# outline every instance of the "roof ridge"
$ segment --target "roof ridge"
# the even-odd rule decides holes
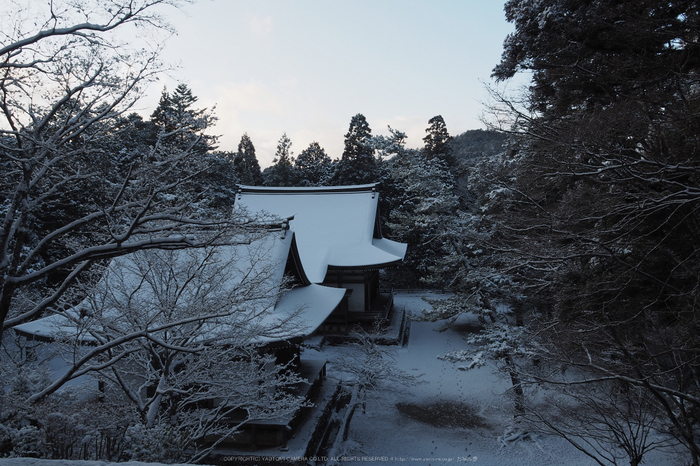
[[[305,187],[276,187],[256,186],[238,185],[238,194],[262,194],[273,193],[296,194],[334,194],[357,193],[370,193],[377,190],[379,183],[370,183],[372,184],[357,185],[335,186]]]

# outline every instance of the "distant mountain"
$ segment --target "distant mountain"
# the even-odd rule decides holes
[[[453,137],[451,144],[453,149],[453,154],[458,164],[472,165],[482,158],[495,155],[504,151],[508,136],[500,132],[477,129],[479,130],[470,130]]]

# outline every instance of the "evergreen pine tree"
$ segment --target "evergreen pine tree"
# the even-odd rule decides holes
[[[201,114],[201,111],[195,111],[191,110],[191,106],[199,99],[193,95],[191,90],[185,83],[179,83],[171,97],[172,104],[176,115],[179,119],[183,119],[187,114],[196,115]]]
[[[238,149],[233,161],[240,183],[244,185],[263,185],[263,179],[261,169],[255,154],[255,148],[249,136],[246,132],[239,143]]]
[[[142,159],[156,143],[158,130],[153,122],[145,120],[137,113],[132,113],[124,117],[119,117],[115,119],[115,123],[113,127],[113,135],[104,143],[104,149],[114,157],[115,166],[122,172],[126,172],[134,162]]]
[[[426,130],[427,135],[422,139],[425,143],[424,150],[425,155],[428,160],[437,159],[442,161],[449,167],[454,166],[454,160],[451,145],[452,137],[450,136],[443,118],[440,114],[431,118],[428,122],[430,126]]]
[[[284,132],[278,143],[273,165],[266,169],[263,174],[264,178],[264,182],[266,186],[294,186],[296,179],[295,168],[292,161],[292,155],[291,148],[292,142]]]
[[[371,130],[364,115],[357,113],[351,120],[348,133],[345,136],[345,147],[341,159],[338,164],[333,180],[335,184],[342,185],[364,184],[378,181],[380,175],[378,165],[374,154],[374,150],[371,140]]]
[[[192,107],[198,100],[186,84],[180,83],[171,95],[164,87],[158,106],[151,116],[151,122],[156,128],[162,139],[161,142],[171,147],[176,147],[182,150],[194,149],[198,153],[202,154],[214,148],[216,137],[201,134],[202,129],[209,127],[214,123],[215,117],[204,109],[193,109]]]
[[[404,262],[405,268],[430,285],[445,286],[449,280],[434,270],[435,265],[441,262],[451,251],[450,243],[455,233],[455,223],[460,213],[459,198],[455,195],[453,178],[442,162],[436,159],[428,160],[418,150],[404,149],[389,161],[392,180],[394,184],[394,198],[388,221],[388,225],[394,238],[409,245],[407,255]]]
[[[171,131],[172,127],[168,124],[171,120],[170,114],[172,107],[172,101],[166,87],[164,85],[158,105],[151,115],[151,122],[167,131]]]
[[[333,166],[334,165],[332,160],[318,142],[312,142],[309,147],[300,153],[295,160],[295,167],[297,174],[297,184],[300,186],[322,186],[328,183],[329,179],[332,174]]]

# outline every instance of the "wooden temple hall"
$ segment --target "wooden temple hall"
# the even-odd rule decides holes
[[[379,269],[396,265],[402,262],[406,253],[406,244],[398,243],[382,237],[378,206],[379,196],[376,183],[365,185],[330,187],[264,187],[240,186],[236,202],[251,212],[262,212],[284,218],[291,218],[290,227],[294,232],[297,252],[303,274],[299,279],[303,285],[315,284],[347,290],[342,301],[325,320],[317,331],[329,333],[347,333],[354,324],[386,318],[392,305],[392,294],[390,290],[381,291],[379,287]]]

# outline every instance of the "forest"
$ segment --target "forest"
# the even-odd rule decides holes
[[[417,318],[443,323],[447,328],[465,314],[477,317],[480,330],[467,337],[476,351],[458,351],[441,356],[464,371],[495,363],[511,382],[512,414],[521,432],[542,432],[562,438],[598,464],[640,464],[651,450],[681,450],[686,464],[700,465],[700,8],[691,0],[508,0],[503,9],[516,30],[506,38],[483,119],[487,128],[452,136],[440,114],[427,121],[423,147],[406,148],[406,134],[395,127],[374,133],[363,113],[351,116],[343,154],[328,154],[316,141],[294,155],[290,138],[281,134],[272,166],[260,169],[252,139],[243,133],[236,152],[218,151],[214,111],[198,108],[196,91],[184,83],[162,91],[160,102],[147,119],[132,110],[142,90],[161,70],[157,49],[128,48],[111,33],[141,27],[157,33],[169,27],[153,9],[180,3],[176,0],[56,2],[49,17],[14,23],[0,38],[0,314],[1,332],[0,455],[87,459],[181,461],[203,458],[198,442],[221,429],[217,409],[192,410],[178,417],[179,404],[218,394],[214,381],[193,394],[191,380],[207,380],[235,357],[240,367],[225,373],[227,383],[242,387],[235,402],[260,415],[301,406],[299,399],[257,399],[244,389],[253,380],[276,388],[299,382],[284,371],[258,372],[269,360],[217,353],[196,343],[188,313],[161,327],[139,327],[135,316],[130,331],[99,341],[86,352],[61,342],[76,354],[70,378],[98,374],[104,383],[127,387],[118,362],[128,360],[154,371],[169,388],[141,397],[137,389],[111,404],[109,420],[102,409],[82,431],[68,429],[78,412],[90,408],[52,383],[13,327],[64,311],[94,289],[111,259],[140,254],[165,264],[173,251],[203,251],[231,241],[253,241],[270,225],[235,208],[238,185],[293,186],[332,186],[379,183],[383,236],[409,244],[404,265],[381,276],[394,287],[447,290],[450,294]],[[191,362],[167,375],[154,359],[167,349]],[[505,93],[498,85],[523,72],[531,78],[523,92]],[[171,343],[148,335],[155,328],[164,333],[181,332],[181,339]],[[226,305],[234,306],[253,298],[243,292],[226,294]],[[193,273],[184,281],[216,282]],[[189,271],[200,268],[196,253]]]

